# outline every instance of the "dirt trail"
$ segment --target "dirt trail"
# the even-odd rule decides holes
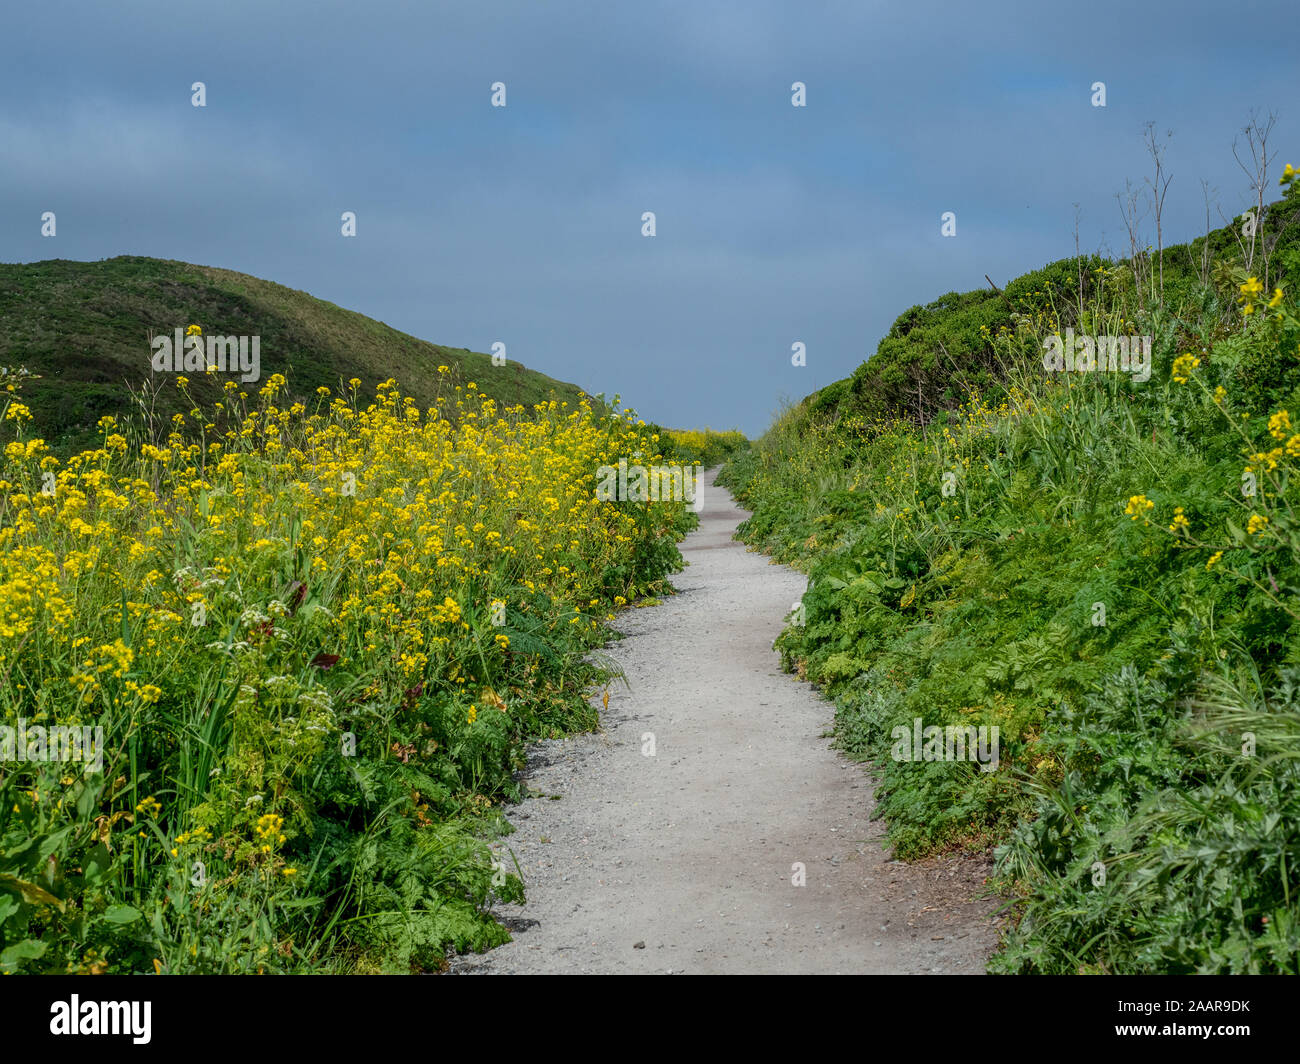
[[[485,954],[455,958],[452,971],[490,973],[979,973],[995,941],[992,900],[977,900],[988,866],[974,858],[938,859],[911,866],[896,862],[881,848],[882,824],[868,820],[874,804],[871,776],[830,748],[833,708],[806,685],[781,672],[772,643],[806,584],[805,576],[749,551],[731,535],[745,515],[707,473],[701,525],[681,546],[689,566],[672,581],[682,591],[659,606],[626,611],[618,623],[628,637],[611,648],[631,687],[614,684],[600,734],[539,743],[531,750],[526,784],[534,795],[509,812],[518,829],[507,841],[524,871],[527,905],[500,908],[515,941]],[[806,868],[806,886],[791,884],[796,862]],[[655,756],[643,755],[644,733],[654,733]]]

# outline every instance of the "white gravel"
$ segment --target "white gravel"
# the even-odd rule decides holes
[[[523,870],[528,903],[498,907],[515,940],[485,954],[453,958],[453,973],[979,973],[996,940],[993,899],[980,899],[987,862],[970,856],[903,865],[881,849],[882,823],[872,822],[873,784],[869,773],[830,748],[833,707],[810,686],[782,673],[772,643],[806,584],[804,576],[750,551],[731,536],[745,515],[708,473],[700,528],[681,545],[689,566],[672,581],[681,592],[655,607],[627,610],[618,621],[627,638],[609,649],[631,685],[613,684],[601,733],[538,743],[530,753],[526,782],[533,795],[507,813],[518,830],[506,840]],[[642,754],[646,732],[654,734],[654,756]],[[806,886],[793,885],[796,863],[805,868]]]

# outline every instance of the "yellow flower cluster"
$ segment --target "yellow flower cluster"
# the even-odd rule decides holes
[[[1135,521],[1142,517],[1148,512],[1154,508],[1154,504],[1144,494],[1139,494],[1130,497],[1124,513]]]
[[[1248,280],[1239,286],[1239,301],[1242,305],[1243,314],[1249,315],[1254,313],[1256,303],[1264,291],[1264,285],[1254,276],[1250,276]],[[1274,309],[1280,306],[1284,297],[1284,291],[1277,286],[1266,304],[1269,309]]]
[[[162,807],[160,802],[154,796],[149,796],[136,805],[136,812],[146,817],[156,817],[161,811]]]
[[[79,710],[135,709],[182,695],[224,647],[268,647],[289,638],[288,629],[309,615],[321,669],[338,663],[404,690],[424,681],[471,685],[484,654],[513,655],[509,635],[493,627],[494,603],[517,617],[523,587],[592,629],[589,602],[630,601],[657,585],[630,561],[664,538],[676,539],[684,504],[622,504],[596,499],[596,470],[638,452],[646,465],[662,460],[656,437],[628,412],[605,412],[588,400],[505,407],[443,373],[442,394],[425,410],[385,380],[368,407],[358,400],[359,380],[340,398],[320,388],[311,406],[281,401],[286,378],[275,373],[253,397],[227,382],[225,402],[175,418],[169,434],[136,444],[111,416],[100,419],[101,445],[60,462],[39,439],[29,439],[20,403],[9,397],[1,423],[13,438],[0,448],[0,671],[24,681],[0,694],[0,719],[31,714],[36,703],[60,719],[77,720]]]
[[[282,844],[286,837],[280,832],[283,825],[283,818],[277,814],[267,813],[258,818],[255,830],[264,843],[276,842]]]
[[[674,445],[681,460],[688,463],[699,463],[707,467],[721,461],[727,454],[744,444],[746,438],[738,431],[719,432],[706,428],[702,430],[686,430],[668,429],[667,433]],[[656,444],[660,442],[658,434],[651,436],[651,442]]]
[[[1178,383],[1187,383],[1190,378],[1191,372],[1200,365],[1200,359],[1194,354],[1187,353],[1178,356],[1174,361],[1172,368],[1173,380]]]

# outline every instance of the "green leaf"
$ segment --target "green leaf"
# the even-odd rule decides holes
[[[20,904],[9,894],[0,895],[0,926],[14,913],[20,910]]]
[[[112,864],[112,858],[105,844],[101,841],[91,849],[83,864],[83,880],[87,883],[93,883],[102,877]]]
[[[882,585],[879,580],[869,575],[863,575],[853,580],[845,593],[856,601],[861,601],[863,596],[878,595],[882,589]]]
[[[36,939],[25,939],[10,946],[0,953],[0,968],[11,969],[16,969],[20,961],[38,959],[43,955],[48,945],[44,941]]]
[[[7,873],[0,873],[0,888],[6,888],[16,891],[28,904],[49,905],[54,906],[63,911],[65,903],[40,886],[21,880],[14,876]]]
[[[104,920],[114,924],[125,925],[133,922],[142,916],[140,911],[129,905],[119,904],[109,907],[104,914]]]
[[[83,782],[77,801],[77,813],[84,819],[89,819],[98,802],[99,796],[99,789]]]
[[[37,859],[42,863],[49,857],[62,849],[65,841],[75,827],[71,825],[44,837],[40,842]]]

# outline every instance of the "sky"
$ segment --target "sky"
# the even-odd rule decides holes
[[[1128,241],[1114,195],[1151,173],[1142,128],[1151,120],[1167,147],[1166,244],[1188,240],[1206,229],[1201,180],[1209,182],[1214,226],[1246,209],[1251,191],[1231,147],[1252,115],[1277,117],[1269,147],[1300,166],[1297,59],[1300,3],[1192,0],[912,2],[548,2],[513,0],[337,3],[328,1],[43,3],[7,9],[0,41],[0,262],[151,256],[239,270],[304,291],[433,342],[487,352],[501,341],[510,360],[612,396],[661,424],[762,433],[780,407],[853,372],[907,307],[1010,278],[1073,253],[1076,208],[1083,252],[1124,253]],[[56,236],[41,236],[43,211],[56,212]],[[356,212],[356,236],[343,236],[342,212]],[[804,83],[806,107],[791,106],[794,82]],[[955,236],[941,236],[941,217],[955,214]],[[206,106],[193,107],[192,83],[202,81]],[[505,107],[491,105],[496,82],[505,84]],[[645,211],[655,214],[655,236],[642,235]],[[806,365],[792,365],[793,344],[804,344]],[[1094,106],[1094,82],[1105,83],[1105,106]]]

